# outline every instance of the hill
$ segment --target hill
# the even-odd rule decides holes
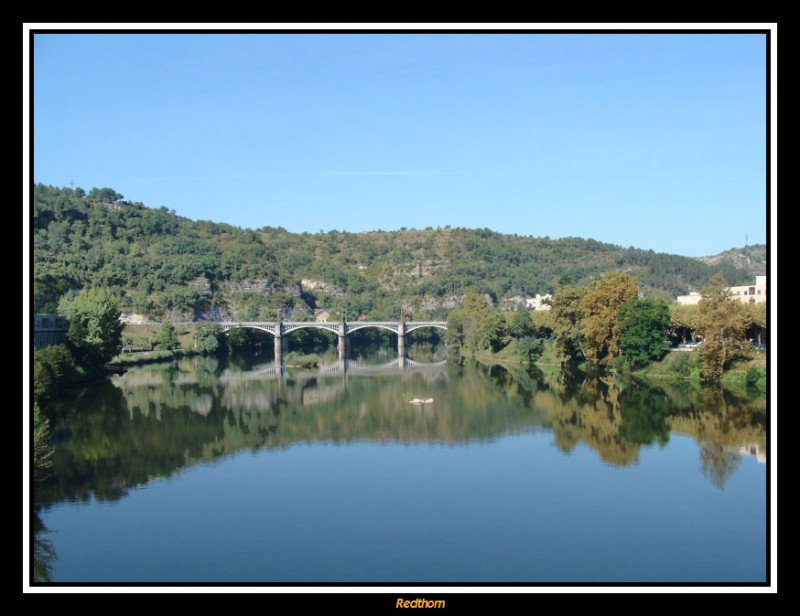
[[[767,252],[765,244],[758,244],[741,248],[733,248],[716,255],[700,257],[699,260],[710,265],[715,266],[724,264],[732,267],[750,272],[754,276],[767,274]]]
[[[60,188],[37,184],[32,197],[34,310],[41,313],[55,312],[60,296],[87,286],[110,286],[119,296],[123,310],[155,319],[230,318],[239,319],[310,318],[315,309],[327,308],[335,318],[396,319],[404,309],[406,316],[440,318],[470,289],[489,294],[496,300],[551,292],[562,276],[570,276],[576,284],[586,284],[609,272],[625,272],[638,276],[645,294],[666,299],[704,286],[712,275],[721,271],[731,285],[748,283],[753,275],[727,258],[712,262],[578,238],[557,239],[500,234],[488,229],[445,228],[362,233],[291,233],[282,228],[243,229],[225,224],[187,219],[164,207],[156,209],[125,200],[112,189]]]

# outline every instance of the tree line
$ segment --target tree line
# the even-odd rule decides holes
[[[461,306],[451,311],[448,317],[447,339],[450,353],[458,357],[467,357],[486,352],[501,353],[531,362],[541,357],[544,339],[550,340],[555,354],[563,369],[570,370],[582,363],[599,372],[642,369],[662,358],[671,347],[681,341],[698,340],[702,379],[718,384],[723,374],[734,362],[752,356],[752,336],[764,334],[767,326],[765,304],[742,304],[729,294],[725,280],[716,275],[702,291],[702,301],[696,306],[668,305],[665,301],[644,297],[636,277],[622,273],[610,273],[587,285],[575,285],[570,276],[563,276],[551,302],[551,310],[531,313],[524,308],[510,314],[491,308],[487,297],[473,291],[467,293]]]
[[[605,370],[624,367],[643,368],[663,356],[670,346],[670,341],[692,339],[700,341],[699,354],[703,379],[711,383],[719,383],[724,372],[737,360],[748,358],[753,350],[747,335],[755,330],[766,331],[766,304],[751,305],[740,303],[729,293],[725,279],[720,275],[715,275],[703,290],[700,304],[693,306],[667,305],[664,301],[642,298],[635,277],[625,274],[612,273],[583,289],[567,283],[559,287],[552,300],[551,323],[556,352],[563,367],[569,367],[584,359],[589,365]]]

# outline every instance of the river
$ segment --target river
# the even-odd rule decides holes
[[[767,452],[765,400],[685,387],[656,388],[607,380],[575,379],[512,367],[401,362],[387,355],[367,361],[329,361],[318,370],[283,369],[257,357],[228,359],[202,357],[132,368],[127,373],[67,393],[52,410],[55,453],[51,479],[35,492],[34,580],[38,582],[185,583],[199,582],[432,584],[437,583],[764,583],[767,573]],[[415,397],[431,402],[411,405]]]

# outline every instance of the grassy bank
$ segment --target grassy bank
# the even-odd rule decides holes
[[[634,371],[631,376],[644,381],[651,381],[655,384],[666,382],[688,382],[701,386],[701,372],[702,364],[698,350],[690,351],[670,351],[665,357],[643,369]],[[767,391],[766,366],[766,353],[756,353],[751,358],[734,363],[722,376],[721,385],[727,389],[763,393]]]
[[[192,349],[177,349],[175,350],[159,350],[120,354],[109,362],[109,367],[113,370],[116,368],[155,363],[202,354]]]
[[[767,378],[766,357],[766,353],[759,353],[752,358],[745,361],[739,362],[726,372],[722,378],[722,385],[729,389],[755,391],[762,394],[766,393],[768,386]]]
[[[122,336],[126,348],[134,349],[138,352],[145,351],[155,351],[154,347],[162,330],[162,325],[138,325],[127,323],[123,329]],[[181,349],[189,349],[193,347],[195,342],[195,330],[196,326],[192,324],[181,325],[175,326],[175,333],[177,340],[180,344]]]

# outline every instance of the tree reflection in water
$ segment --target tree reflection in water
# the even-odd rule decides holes
[[[52,581],[52,571],[54,563],[58,558],[51,540],[45,537],[51,532],[44,524],[39,515],[38,511],[34,511],[32,523],[33,533],[32,567],[33,569],[33,581],[37,583],[47,583]]]
[[[505,434],[545,429],[552,431],[555,446],[568,454],[581,444],[593,450],[607,465],[624,466],[638,463],[640,447],[668,444],[671,432],[690,435],[699,445],[702,470],[713,484],[721,489],[740,461],[739,448],[751,445],[766,452],[764,403],[724,393],[690,388],[657,388],[635,383],[620,384],[612,379],[588,378],[580,373],[547,375],[520,367],[470,365],[396,369],[362,376],[355,371],[326,374],[275,370],[270,364],[243,363],[239,369],[216,359],[199,357],[161,365],[134,367],[126,374],[75,392],[56,409],[54,431],[58,441],[54,457],[53,477],[39,491],[43,505],[66,499],[118,500],[131,487],[161,476],[170,476],[186,466],[232,454],[243,449],[281,448],[304,442],[348,442],[457,443],[498,438]],[[435,403],[419,407],[407,404],[412,397],[433,398]]]

